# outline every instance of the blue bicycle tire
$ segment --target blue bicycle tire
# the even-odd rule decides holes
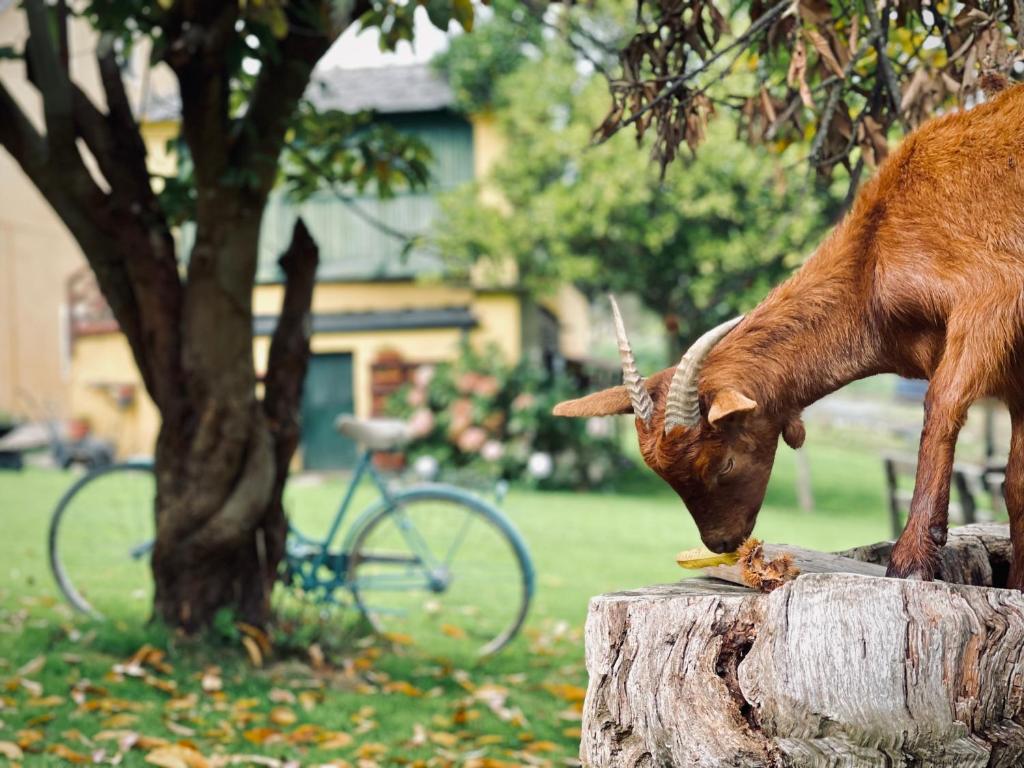
[[[347,581],[356,604],[370,625],[379,631],[380,627],[361,596],[355,572],[360,563],[359,553],[361,546],[377,525],[392,516],[395,509],[401,505],[427,501],[441,501],[461,506],[482,518],[506,539],[518,565],[520,583],[522,587],[521,602],[511,623],[476,652],[480,656],[487,656],[498,652],[516,637],[526,619],[535,589],[535,576],[531,558],[524,540],[510,519],[499,510],[481,498],[457,487],[440,484],[424,484],[393,495],[390,500],[383,500],[363,513],[353,525],[343,543],[348,562]]]
[[[103,615],[87,600],[73,583],[60,557],[60,540],[59,533],[60,525],[75,499],[85,488],[99,479],[119,472],[146,473],[153,474],[154,469],[152,461],[140,460],[119,463],[91,470],[72,484],[58,502],[51,517],[48,533],[48,554],[50,569],[61,592],[74,609],[100,619]],[[154,509],[150,508],[144,511],[152,514]]]

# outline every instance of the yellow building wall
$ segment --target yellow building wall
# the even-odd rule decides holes
[[[70,406],[74,414],[87,418],[95,435],[115,441],[119,458],[146,455],[152,455],[160,423],[159,413],[146,392],[126,340],[119,332],[80,338],[76,341],[72,355],[72,371],[70,391]],[[118,388],[125,386],[133,387],[134,401],[125,408],[117,403]]]

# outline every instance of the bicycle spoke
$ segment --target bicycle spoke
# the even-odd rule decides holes
[[[360,531],[349,557],[349,582],[363,613],[380,633],[414,637],[418,643],[438,654],[489,653],[501,647],[518,630],[531,594],[524,556],[499,522],[499,514],[458,494],[440,491],[400,500],[395,507],[383,510]]]

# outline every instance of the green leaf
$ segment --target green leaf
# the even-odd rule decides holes
[[[452,0],[427,0],[424,4],[430,21],[438,28],[442,30],[447,30],[450,22],[453,17],[453,4]]]
[[[472,32],[474,24],[474,10],[472,0],[453,0],[454,12],[454,17],[463,29],[467,32]]]

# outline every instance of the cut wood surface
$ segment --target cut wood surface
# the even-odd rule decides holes
[[[1024,668],[1024,595],[1014,591],[950,583],[906,581],[878,576],[889,554],[884,544],[847,552],[855,558],[809,559],[803,575],[768,595],[705,577],[593,598],[586,627],[586,657],[590,680],[584,708],[581,759],[588,766],[1024,766]],[[952,531],[943,561],[948,576],[967,576],[988,584],[1003,578],[1009,549],[1006,527],[981,524]],[[815,564],[853,566],[875,568],[871,573],[811,572]]]
[[[868,576],[884,576],[887,568],[883,565],[861,559],[856,559],[838,554],[824,553],[789,545],[762,544],[764,555],[767,560],[772,560],[785,555],[791,557],[794,565],[800,574],[819,573],[850,573]],[[742,567],[740,563],[714,566],[701,569],[704,575],[741,585],[745,584],[742,574]]]

